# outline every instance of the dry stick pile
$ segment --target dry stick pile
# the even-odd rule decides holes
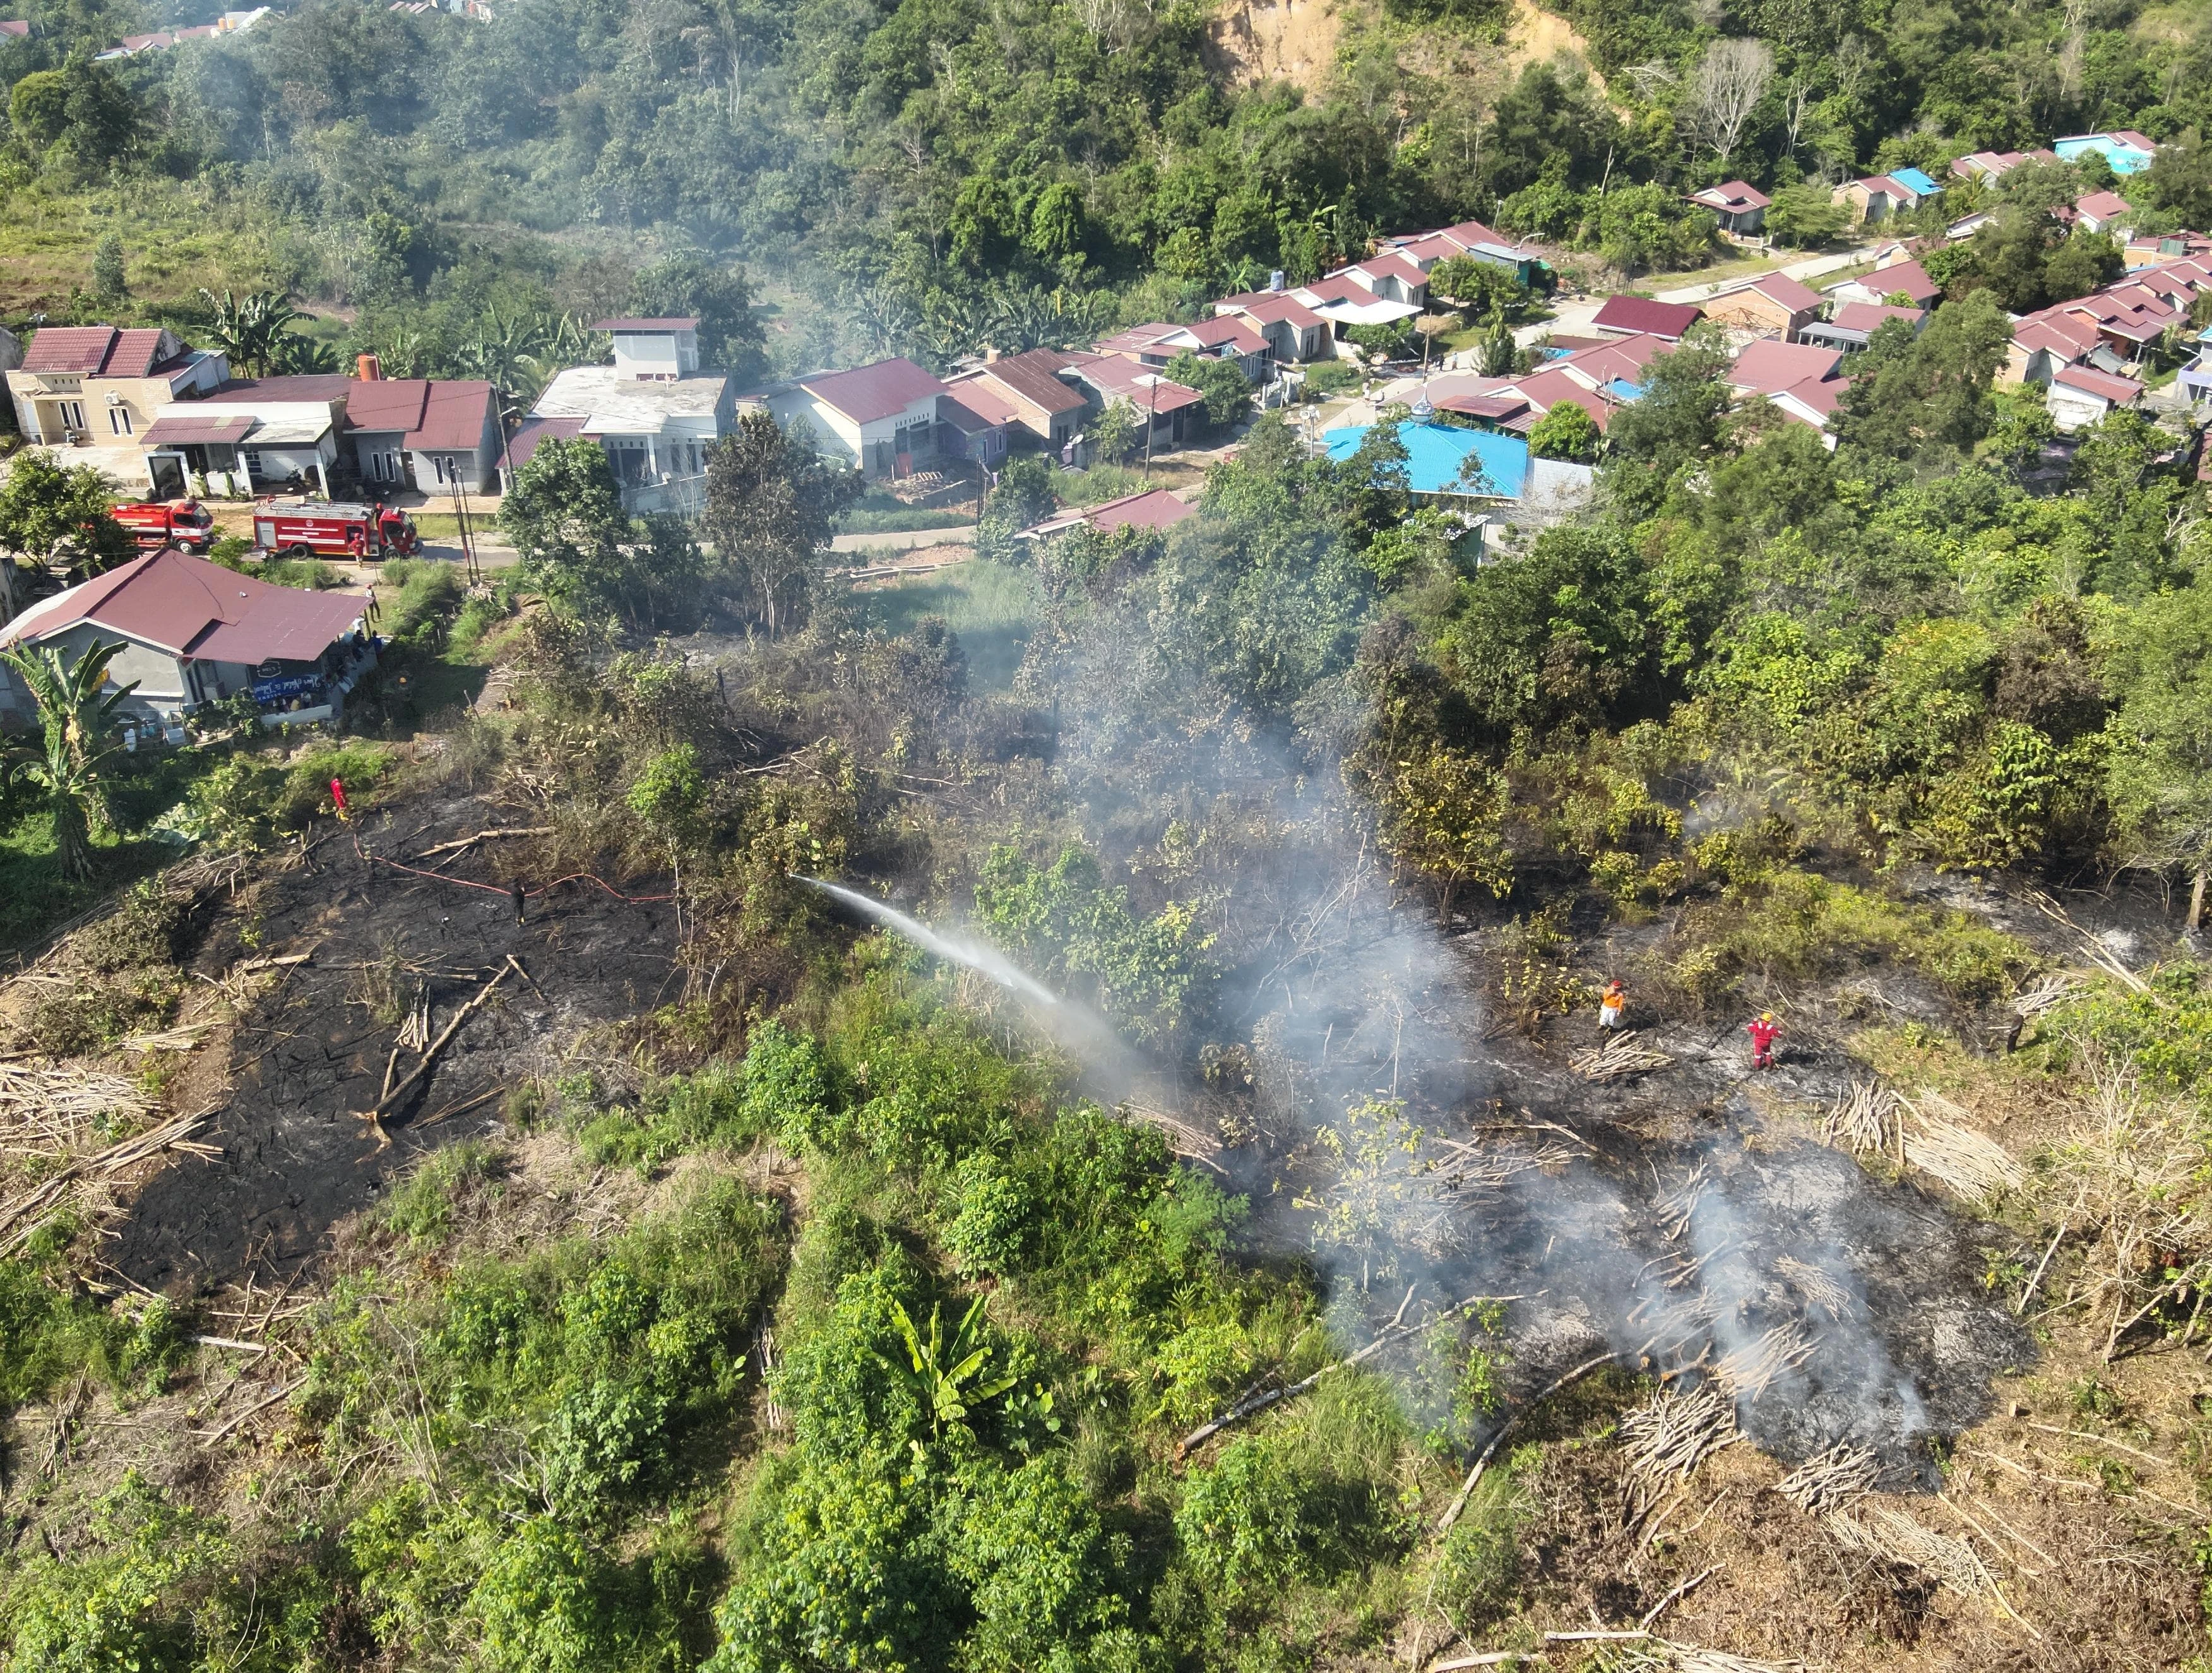
[[[131,1080],[108,1074],[64,1067],[0,1062],[0,1153],[49,1156],[69,1154],[77,1148],[86,1127],[103,1116],[141,1116],[152,1108],[152,1101]]]
[[[1850,1292],[1829,1272],[1817,1266],[1784,1254],[1776,1259],[1776,1270],[1812,1305],[1820,1306],[1838,1323],[1856,1314],[1857,1307]]]
[[[1964,1197],[1979,1199],[2018,1188],[2026,1181],[2026,1171],[2009,1153],[1984,1134],[1962,1123],[1968,1112],[1939,1094],[1923,1090],[1917,1100],[1896,1100],[1912,1122],[1905,1133],[1904,1144],[1907,1161],[1944,1183]]]
[[[1845,1510],[1874,1490],[1879,1475],[1879,1463],[1874,1452],[1840,1442],[1805,1462],[1778,1484],[1780,1493],[1803,1511],[1816,1517]]]
[[[1714,1368],[1714,1375],[1730,1394],[1739,1398],[1758,1399],[1784,1372],[1803,1364],[1814,1353],[1817,1343],[1807,1338],[1796,1323],[1787,1323],[1771,1329],[1754,1341],[1739,1347],[1724,1354]]]
[[[1620,1432],[1630,1462],[1624,1489],[1626,1522],[1632,1529],[1640,1524],[1666,1492],[1669,1480],[1686,1481],[1705,1457],[1743,1438],[1737,1426],[1734,1404],[1716,1383],[1708,1381],[1686,1395],[1663,1390],[1620,1419]]]
[[[206,1111],[176,1117],[100,1152],[67,1165],[39,1186],[0,1208],[0,1232],[9,1233],[0,1244],[0,1256],[13,1253],[37,1227],[44,1213],[57,1205],[67,1194],[74,1180],[108,1177],[166,1149],[180,1149],[210,1158],[221,1154],[219,1147],[193,1141],[191,1137],[209,1118]]]
[[[1739,1657],[1723,1652],[1701,1649],[1689,1646],[1656,1640],[1649,1644],[1635,1646],[1613,1664],[1617,1673],[1803,1673],[1805,1664],[1801,1661],[1768,1662]]]
[[[1570,1058],[1570,1066],[1589,1080],[1602,1081],[1662,1068],[1671,1064],[1674,1059],[1667,1054],[1635,1043],[1637,1037],[1633,1031],[1610,1036],[1596,1047],[1576,1054]]]
[[[1875,1082],[1853,1081],[1850,1092],[1832,1107],[1823,1124],[1823,1137],[1832,1144],[1840,1141],[1856,1154],[1887,1152],[1895,1147],[1892,1136],[1897,1127],[1897,1101],[1894,1095]]]
[[[1436,1163],[1437,1183],[1445,1189],[1497,1188],[1520,1173],[1562,1167],[1577,1159],[1577,1152],[1557,1141],[1541,1141],[1535,1149],[1502,1153],[1484,1149],[1477,1141],[1438,1138],[1436,1147],[1451,1159]]]

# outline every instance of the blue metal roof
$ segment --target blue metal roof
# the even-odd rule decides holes
[[[1519,498],[1528,471],[1529,451],[1524,440],[1502,433],[1408,421],[1400,423],[1398,435],[1407,453],[1407,468],[1409,485],[1416,494],[1465,495],[1485,493],[1509,498]],[[1333,429],[1323,435],[1329,457],[1339,463],[1350,459],[1358,451],[1371,426]],[[1462,469],[1470,454],[1479,459],[1486,487],[1471,487],[1462,480]]]
[[[1903,167],[1889,170],[1890,177],[1910,188],[1917,194],[1924,197],[1939,194],[1942,189],[1932,177],[1916,167]]]

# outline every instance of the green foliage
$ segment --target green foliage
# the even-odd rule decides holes
[[[1840,240],[1850,230],[1850,205],[1834,202],[1829,190],[1818,185],[1801,184],[1784,187],[1774,193],[1764,220],[1764,229],[1773,240],[1790,247],[1808,250],[1821,248]]]
[[[1249,414],[1252,384],[1232,361],[1183,351],[1170,361],[1164,374],[1169,380],[1200,392],[1203,400],[1203,411],[1207,427],[1217,431],[1230,427]]]
[[[1012,1387],[1018,1378],[992,1366],[993,1350],[984,1333],[986,1298],[979,1293],[949,1336],[944,1332],[940,1303],[932,1306],[927,1333],[919,1330],[902,1303],[891,1302],[891,1316],[905,1352],[902,1357],[878,1355],[878,1362],[895,1376],[907,1381],[916,1402],[928,1416],[934,1434],[941,1440],[948,1426],[964,1423],[974,1407],[995,1399]]]
[[[1584,462],[1595,457],[1603,438],[1593,417],[1583,406],[1570,399],[1562,399],[1553,405],[1530,431],[1528,439],[1530,450],[1540,458]]]
[[[137,556],[133,538],[110,514],[119,486],[91,465],[64,465],[50,450],[33,448],[15,455],[0,487],[0,547],[42,563],[60,562],[87,576]]]
[[[1047,869],[1037,867],[1009,845],[994,847],[977,885],[976,902],[981,922],[1048,981],[1087,988],[1103,1008],[1135,1038],[1148,1043],[1170,1041],[1195,1025],[1216,974],[1203,957],[1214,938],[1199,928],[1194,907],[1170,903],[1149,921],[1130,911],[1126,891],[1106,887],[1095,857],[1071,843]]]
[[[861,476],[816,455],[812,435],[799,423],[787,433],[763,412],[749,412],[708,456],[706,510],[702,525],[747,609],[772,636],[805,619],[840,514],[862,490]]]

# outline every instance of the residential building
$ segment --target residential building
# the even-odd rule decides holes
[[[1732,238],[1746,239],[1758,236],[1763,228],[1764,216],[1772,200],[1765,194],[1740,179],[1688,194],[1686,200],[1713,213],[1721,233]]]
[[[2053,141],[2053,149],[2060,160],[2072,161],[2092,151],[2102,155],[2116,175],[2131,175],[2148,168],[2156,150],[2156,143],[2138,131],[2124,130],[2063,137]]]
[[[2093,234],[2111,230],[2117,235],[2123,235],[2126,228],[2124,223],[2131,219],[2134,211],[2126,200],[2115,192],[2107,190],[2090,193],[2077,200],[2074,205],[2076,227]]]
[[[1818,319],[1823,303],[1820,295],[1785,274],[1774,271],[1717,295],[1702,306],[1706,318],[1732,331],[1778,336],[1784,341],[1796,341],[1802,328]]]
[[[1663,302],[1629,295],[1616,295],[1607,298],[1591,321],[1595,329],[1622,335],[1648,335],[1669,342],[1678,340],[1705,315],[1702,309],[1693,305]]]
[[[1821,433],[1825,444],[1832,449],[1836,440],[1826,429],[1827,419],[1839,404],[1849,381],[1841,375],[1842,351],[1832,348],[1763,339],[1748,344],[1738,353],[1728,375],[1730,388],[1745,398],[1765,398],[1786,416]]]
[[[948,386],[933,374],[908,359],[897,357],[847,370],[817,374],[763,392],[758,398],[781,425],[802,417],[811,424],[824,453],[842,458],[872,480],[907,477],[941,458],[939,434],[941,403]]]
[[[2046,403],[2056,429],[2068,434],[2098,423],[2115,410],[2133,406],[2143,394],[2143,386],[2131,378],[2114,374],[2087,365],[2062,366],[2053,372],[2046,389]]]
[[[969,461],[988,471],[997,471],[1009,450],[1012,432],[1020,416],[1014,402],[994,387],[977,381],[973,374],[947,380],[946,399],[940,405],[940,415],[946,428],[940,436],[940,451],[948,457]]]
[[[1410,304],[1417,308],[1425,307],[1427,289],[1425,269],[1400,252],[1390,252],[1338,270],[1324,277],[1323,283],[1343,278],[1379,300]]]
[[[1468,221],[1442,229],[1380,240],[1383,249],[1402,255],[1426,276],[1438,262],[1460,255],[1508,269],[1522,284],[1534,286],[1543,263],[1538,252],[1480,222]]]
[[[571,368],[557,374],[541,395],[505,455],[504,468],[511,474],[547,439],[580,437],[594,441],[609,454],[628,511],[691,511],[702,502],[707,453],[732,424],[736,408],[726,374],[699,365],[696,319],[667,319],[599,321],[614,342],[614,364]]]
[[[28,39],[31,25],[25,20],[0,20],[0,36],[18,39]]]
[[[220,353],[192,350],[166,330],[94,326],[41,328],[34,334],[18,367],[5,373],[18,429],[28,441],[49,447],[73,445],[120,449],[135,458],[139,441],[166,405],[201,397],[221,386],[228,376],[228,363]]]
[[[1836,350],[1846,354],[1866,349],[1874,332],[1893,319],[1910,323],[1917,334],[1929,316],[1925,309],[1855,301],[1839,304],[1830,319],[1813,321],[1800,329],[1797,339],[1802,344]]]
[[[1090,507],[1071,509],[1021,532],[1019,538],[1041,539],[1081,526],[1106,534],[1129,528],[1163,532],[1195,514],[1195,508],[1173,491],[1155,488]]]
[[[1080,430],[1089,403],[1085,396],[1060,374],[1078,356],[1065,351],[1041,348],[990,360],[978,371],[964,375],[959,382],[987,388],[1012,410],[1009,436],[1056,453]]]
[[[1285,291],[1249,293],[1215,302],[1216,314],[1234,316],[1252,327],[1265,340],[1275,365],[1280,366],[1334,357],[1334,341],[1329,322]]]
[[[1419,414],[1424,402],[1431,409],[1468,417],[1486,428],[1524,437],[1562,400],[1582,407],[1603,432],[1621,402],[1608,391],[1598,389],[1555,367],[1529,373],[1488,378],[1468,373],[1443,373],[1418,380],[1419,387],[1407,404]],[[1401,399],[1401,391],[1394,385],[1388,398]]]
[[[1920,170],[1908,168],[1847,182],[1834,188],[1831,201],[1850,207],[1856,222],[1863,226],[1875,224],[1893,213],[1908,211],[1917,207],[1922,201],[1942,192],[1939,185]]]
[[[1950,172],[1955,178],[1972,180],[1995,180],[2027,161],[2057,161],[2057,154],[2047,149],[2038,148],[2026,152],[1978,152],[1954,160],[1950,166]]]
[[[1516,435],[1424,423],[1418,417],[1400,422],[1397,437],[1405,450],[1405,479],[1416,497],[1464,505],[1517,499],[1528,482],[1530,455],[1527,441]],[[1340,463],[1353,458],[1373,426],[1361,425],[1330,429],[1322,437],[1329,459]]]
[[[380,491],[408,487],[432,496],[483,491],[495,487],[502,436],[495,392],[487,380],[385,380],[374,356],[362,356],[362,376],[349,382],[343,420],[343,442],[349,444],[356,472],[370,489]]]
[[[2199,349],[2194,360],[2177,374],[2176,385],[2193,405],[2212,401],[2212,333],[2200,333],[2196,340],[2203,346]]]
[[[1424,310],[1422,305],[1378,295],[1346,274],[1293,289],[1289,294],[1330,325],[1334,338],[1341,341],[1349,329],[1364,325],[1387,325],[1419,316]]]
[[[1094,408],[1100,410],[1115,400],[1125,401],[1148,428],[1139,429],[1139,443],[1146,452],[1157,453],[1182,445],[1200,420],[1203,398],[1200,392],[1170,380],[1153,368],[1123,355],[1077,356],[1061,374],[1083,390]]]
[[[349,691],[375,662],[376,643],[367,630],[362,594],[272,586],[173,549],[137,558],[31,606],[0,630],[0,647],[52,647],[74,660],[95,642],[123,644],[108,669],[112,686],[137,684],[121,709],[141,722],[171,726],[199,705],[250,690],[261,708],[265,727],[339,719]],[[0,724],[22,727],[36,722],[36,705],[18,678],[0,664]]]
[[[1888,303],[1892,297],[1901,295],[1908,299],[1907,305],[1921,308],[1932,307],[1942,296],[1942,287],[1932,281],[1917,261],[1900,259],[1879,266],[1863,276],[1832,287],[1827,294],[1838,302]]]

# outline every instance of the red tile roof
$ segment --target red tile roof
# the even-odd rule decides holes
[[[1079,376],[1109,398],[1120,398],[1155,415],[1171,413],[1203,400],[1201,392],[1162,376],[1136,361],[1117,354],[1075,357],[1072,363]]]
[[[357,381],[341,374],[283,375],[256,379],[233,379],[202,398],[204,403],[231,405],[277,402],[302,404],[322,403],[344,398]]]
[[[2133,380],[2112,374],[2086,366],[2069,365],[2053,370],[2052,382],[2099,396],[2116,405],[2124,405],[2132,403],[2143,393],[2143,386]]]
[[[1668,303],[1631,295],[1617,295],[1608,298],[1595,314],[1592,324],[1601,328],[1633,333],[1647,333],[1665,338],[1678,338],[1704,316],[1701,310],[1692,305]]]
[[[799,380],[802,388],[857,424],[865,424],[898,415],[920,400],[945,392],[941,380],[907,358],[898,356],[860,368]]]
[[[489,382],[472,380],[440,380],[428,382],[419,423],[406,435],[404,445],[410,450],[466,452],[480,447],[493,424],[492,389]],[[348,416],[351,420],[353,395],[349,395]],[[374,386],[356,383],[356,390]]]
[[[32,606],[0,632],[0,644],[33,642],[86,623],[182,657],[256,665],[268,660],[312,660],[359,620],[365,601],[356,594],[315,593],[270,585],[171,549],[140,558]]]
[[[27,38],[30,26],[27,21],[17,20],[0,20],[0,33],[16,38]]]
[[[1794,313],[1819,307],[1822,299],[1819,294],[1785,273],[1777,272],[1764,276],[1743,289],[1757,291]]]
[[[1077,411],[1088,405],[1084,395],[1058,374],[1063,368],[1073,363],[1079,356],[1058,350],[1034,349],[986,364],[977,376],[985,382],[995,382],[1006,391],[1053,417]]]
[[[1839,405],[1849,380],[1842,378],[1808,379],[1773,394],[1786,397],[1804,405],[1824,419]]]
[[[1017,421],[1020,412],[1011,397],[1000,388],[981,380],[981,373],[972,373],[948,380],[947,392],[961,408],[994,424],[1006,424]]]
[[[1263,324],[1286,323],[1303,330],[1314,328],[1323,324],[1322,318],[1287,293],[1262,294],[1260,300],[1239,306],[1237,310],[1246,317]]]
[[[1153,529],[1170,527],[1194,514],[1194,508],[1165,489],[1157,489],[1110,501],[1090,508],[1085,515],[1094,528],[1103,532],[1125,527]]]
[[[1902,292],[1913,298],[1916,304],[1925,307],[1942,295],[1942,287],[1932,281],[1917,261],[1905,261],[1875,270],[1863,277],[1856,283],[1882,296]]]
[[[144,446],[159,447],[204,443],[235,443],[244,439],[256,421],[249,415],[195,414],[157,418],[141,438]]]
[[[1728,380],[1735,387],[1773,393],[1808,381],[1819,381],[1833,377],[1842,359],[1841,350],[1807,344],[1794,344],[1765,339],[1747,344],[1736,357]]]
[[[548,417],[533,416],[526,418],[507,443],[503,462],[509,468],[518,469],[532,457],[541,444],[552,440],[572,440],[580,436],[588,419],[581,416]]]
[[[1345,271],[1348,272],[1364,273],[1372,277],[1390,277],[1409,285],[1419,285],[1425,282],[1425,276],[1414,263],[1396,253],[1386,253],[1362,262]]]
[[[1247,323],[1232,316],[1217,316],[1184,328],[1203,345],[1212,349],[1231,344],[1243,354],[1264,353],[1267,346],[1265,339]]]
[[[2118,193],[2107,189],[2090,193],[2077,200],[2074,206],[2078,214],[2094,218],[2101,222],[2133,213],[2130,204]]]
[[[120,329],[105,325],[82,327],[43,327],[34,334],[21,369],[33,373],[57,373],[125,378],[144,377],[178,353],[182,346],[160,329]]]
[[[1838,307],[1831,323],[1843,330],[1864,332],[1870,334],[1882,325],[1894,319],[1916,322],[1925,317],[1925,310],[1881,304],[1858,302],[1845,302]]]

